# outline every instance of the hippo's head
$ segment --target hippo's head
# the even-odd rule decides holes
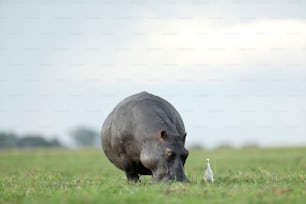
[[[158,136],[153,139],[148,141],[144,144],[140,159],[144,166],[152,171],[153,179],[155,181],[165,181],[174,180],[182,182],[189,182],[188,178],[185,176],[184,169],[184,165],[189,153],[187,149],[184,148],[186,134],[182,135],[176,135],[168,133],[165,131],[161,131]]]

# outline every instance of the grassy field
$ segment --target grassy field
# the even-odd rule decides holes
[[[281,148],[265,149],[253,148],[231,149],[219,149],[211,151],[197,150],[190,150],[190,155],[185,166],[185,171],[192,183],[187,184],[175,183],[167,183],[153,184],[149,176],[142,177],[142,182],[135,184],[128,184],[123,173],[112,165],[106,158],[101,150],[12,150],[0,151],[0,203],[104,203],[176,203],[286,203],[306,203],[306,179],[305,175],[306,165],[306,147],[302,148]],[[209,157],[215,174],[215,184],[204,183],[202,178],[206,157]]]

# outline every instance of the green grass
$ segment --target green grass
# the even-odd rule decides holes
[[[185,166],[185,173],[192,182],[188,184],[174,183],[163,183],[153,184],[149,176],[142,177],[142,182],[135,184],[128,184],[123,173],[111,164],[106,158],[101,150],[14,150],[0,151],[0,203],[102,203],[176,203],[286,203],[306,203],[306,180],[304,172],[306,168],[306,147],[301,148],[277,148],[267,149],[253,148],[231,149],[219,149],[211,151],[191,150]],[[215,174],[215,184],[206,184],[202,178],[206,157],[209,157]]]

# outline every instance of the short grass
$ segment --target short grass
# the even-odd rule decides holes
[[[197,150],[190,150],[190,155],[185,166],[185,171],[191,182],[187,184],[177,183],[151,183],[150,176],[142,177],[142,182],[135,184],[128,184],[123,173],[111,164],[106,158],[101,150],[23,150],[10,150],[0,151],[0,203],[98,203],[176,203],[260,203],[306,203],[306,180],[305,176],[306,164],[306,147],[299,148],[274,148],[268,149],[252,148],[230,149],[219,149],[211,151]],[[209,157],[215,174],[215,184],[206,184],[202,178],[206,157]]]

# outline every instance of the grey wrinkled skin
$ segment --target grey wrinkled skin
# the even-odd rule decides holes
[[[121,170],[125,171],[128,181],[138,181],[140,175],[152,175],[153,181],[167,181],[174,180],[184,182],[189,181],[185,175],[184,170],[184,165],[188,155],[188,150],[184,148],[186,135],[183,122],[179,114],[171,104],[163,99],[145,92],[142,92],[126,98],[118,104],[108,116],[104,122],[101,133],[102,145],[105,154],[112,163]]]

